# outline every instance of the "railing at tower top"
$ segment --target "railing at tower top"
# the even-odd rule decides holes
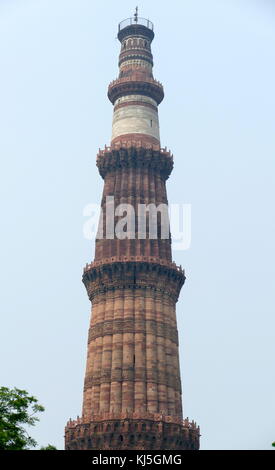
[[[142,25],[153,31],[154,30],[154,26],[152,22],[148,19],[139,17],[136,19],[135,17],[131,17],[121,21],[118,26],[118,31],[120,31],[126,27],[132,25]]]

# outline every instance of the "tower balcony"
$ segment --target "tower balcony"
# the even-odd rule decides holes
[[[156,80],[149,77],[145,79],[140,79],[140,75],[134,73],[129,77],[122,77],[115,80],[111,82],[108,88],[108,97],[110,101],[114,104],[117,99],[123,96],[128,95],[135,94],[147,96],[155,100],[159,105],[164,97],[164,93],[162,84]]]
[[[139,17],[131,17],[126,19],[125,19],[119,23],[118,28],[118,38],[120,42],[125,38],[129,36],[139,35],[147,37],[151,42],[154,37],[154,26],[152,22],[148,19],[143,18]]]
[[[65,429],[65,434],[66,448],[69,450],[80,450],[84,449],[95,450],[131,450],[199,450],[200,429],[196,422],[187,419],[182,420],[173,416],[166,416],[160,413],[142,413],[136,412],[132,413],[127,411],[126,412],[117,414],[112,412],[102,413],[91,417],[90,421],[84,422],[79,418],[76,420],[69,420]]]
[[[125,28],[129,26],[136,25],[140,26],[141,25],[142,25],[153,31],[154,30],[154,26],[152,22],[148,19],[140,17],[137,17],[137,20],[135,17],[131,17],[121,21],[118,26],[118,31],[120,31]]]
[[[119,257],[115,256],[109,258],[105,258],[99,261],[95,261],[85,266],[82,280],[86,288],[89,297],[91,301],[97,296],[109,290],[133,289],[144,290],[148,289],[160,292],[165,296],[170,298],[175,302],[177,302],[180,291],[186,279],[184,270],[179,266],[174,263],[156,257],[130,256]]]

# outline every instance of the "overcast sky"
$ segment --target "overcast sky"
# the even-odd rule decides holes
[[[174,251],[174,260],[185,268],[187,279],[177,306],[184,414],[201,425],[201,449],[270,449],[275,438],[274,361],[274,244],[275,64],[275,8],[272,0],[186,0],[163,2],[139,2],[140,15],[151,18],[155,25],[155,37],[152,47],[155,62],[154,76],[164,84],[165,98],[159,109],[161,142],[174,152],[175,168],[167,184],[169,201],[173,203],[189,203],[192,207],[192,242],[189,251]],[[0,178],[1,206],[0,283],[1,287],[0,380],[1,385],[28,389],[47,409],[32,434],[41,445],[53,444],[62,450],[64,429],[67,419],[81,413],[83,385],[90,306],[81,278],[83,266],[93,259],[94,244],[83,237],[83,209],[87,203],[100,203],[103,183],[94,164],[98,148],[110,143],[112,107],[106,96],[108,83],[116,77],[119,46],[116,36],[118,22],[133,14],[137,1],[45,0],[0,0],[0,145],[1,167]]]

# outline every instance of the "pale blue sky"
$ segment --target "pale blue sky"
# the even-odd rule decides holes
[[[153,45],[155,77],[164,84],[166,97],[159,109],[162,145],[172,149],[176,166],[167,184],[170,203],[192,203],[192,244],[188,251],[174,253],[175,261],[185,267],[187,279],[177,306],[185,416],[195,419],[201,426],[201,449],[269,449],[275,436],[274,363],[274,244],[275,64],[275,8],[272,0],[190,0],[163,2],[139,2],[140,13],[154,22],[156,35]],[[41,445],[51,443],[63,449],[63,433],[67,419],[81,413],[82,396],[89,315],[89,302],[81,281],[82,267],[93,259],[93,244],[82,237],[83,207],[88,203],[99,203],[103,184],[95,165],[97,149],[110,142],[112,107],[106,96],[108,83],[116,77],[119,43],[116,39],[117,23],[132,14],[137,1],[45,0],[0,0],[0,139],[1,243],[0,247],[1,319],[0,353],[1,357],[1,384],[28,389],[47,409],[32,433]]]

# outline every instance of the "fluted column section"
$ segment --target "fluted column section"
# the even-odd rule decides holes
[[[111,384],[110,407],[110,411],[117,412],[121,412],[122,400],[122,375],[123,353],[123,330],[120,331],[113,334],[112,353],[112,365]],[[118,289],[114,294],[114,320],[117,322],[123,319],[123,312],[124,300],[121,292]]]
[[[102,202],[104,237],[106,233],[106,198],[109,196],[114,196],[114,206],[115,210],[120,204],[129,204],[134,208],[136,216],[135,221],[135,232],[138,233],[138,204],[153,204],[157,207],[161,204],[167,203],[165,191],[165,183],[162,182],[159,174],[148,169],[141,169],[134,173],[132,169],[121,169],[110,173],[106,176]],[[149,240],[149,225],[147,222],[146,240],[136,238],[134,239],[118,239],[114,232],[114,239],[100,239],[96,240],[96,247],[95,260],[98,260],[115,256],[131,256],[139,254],[142,256],[152,256],[171,261],[171,243],[169,238],[165,239],[161,239],[159,235],[157,239]],[[118,220],[115,216],[115,225]],[[160,232],[160,223],[159,225],[159,234]],[[160,221],[160,213],[158,217]]]
[[[100,412],[106,412],[110,410],[110,395],[111,381],[112,359],[112,334],[107,334],[103,336],[102,345],[102,367],[100,381]],[[114,313],[114,295],[112,291],[108,291],[106,294],[106,300],[105,309],[104,322],[109,323],[113,321]]]
[[[146,356],[145,352],[146,342],[145,319],[145,298],[142,291],[136,289],[135,294],[135,335],[134,339],[135,349],[135,391],[134,398],[135,400],[134,405],[136,412],[146,412],[147,395],[146,374]]]
[[[167,376],[166,365],[165,339],[161,333],[160,325],[165,321],[163,310],[163,299],[161,294],[157,292],[156,299],[156,319],[158,323],[157,326],[157,335],[156,340],[157,344],[157,348],[158,382],[158,402],[159,412],[168,414],[167,390],[167,386],[165,380]]]
[[[155,306],[152,291],[148,290],[148,288],[145,292],[146,312],[146,362],[147,384],[147,411],[153,413],[158,411],[158,402],[157,375],[157,366],[156,343],[156,339],[155,335],[153,331],[153,323],[155,316]]]
[[[124,317],[123,350],[122,385],[122,411],[133,411],[134,409],[134,338],[134,291],[130,290],[125,290],[124,295]]]

